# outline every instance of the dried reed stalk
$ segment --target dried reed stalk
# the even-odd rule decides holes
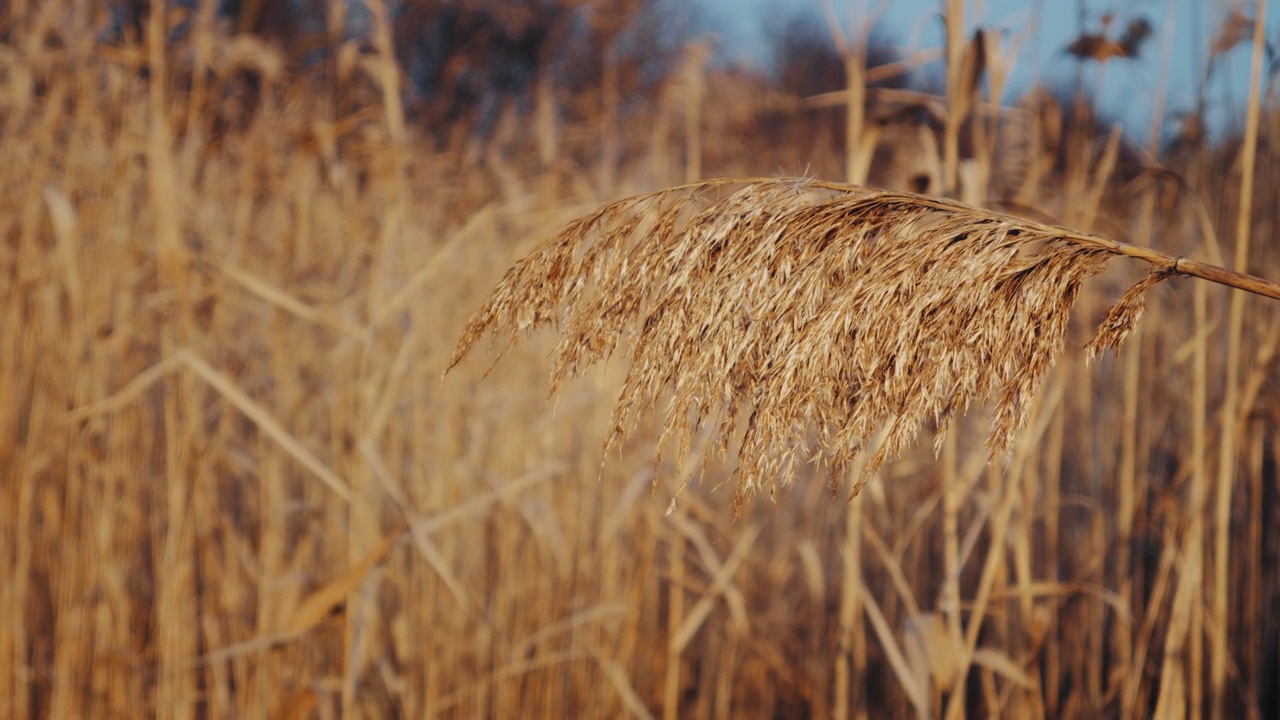
[[[832,486],[862,453],[870,453],[852,491],[912,442],[922,423],[932,419],[941,439],[951,419],[977,401],[995,400],[989,445],[994,454],[1008,448],[1063,341],[1070,310],[1082,283],[1119,254],[1146,260],[1154,269],[1117,302],[1087,347],[1090,357],[1118,345],[1141,317],[1145,290],[1174,274],[1190,274],[1280,299],[1280,287],[1264,280],[1122,243],[935,198],[804,179],[729,179],[702,182],[620,200],[574,222],[513,266],[465,328],[449,364],[456,365],[489,329],[512,336],[554,322],[563,335],[554,356],[552,392],[566,379],[628,344],[632,360],[606,436],[606,451],[617,448],[661,395],[670,394],[658,455],[675,446],[683,463],[693,431],[716,422],[721,457],[727,455],[736,430],[745,431],[738,445],[736,504],[756,492],[791,483],[801,462],[816,461],[830,465]]]
[[[1241,360],[1245,309],[1241,297],[1233,297],[1229,311],[1225,388],[1214,507],[1215,525],[1213,552],[1213,577],[1211,611],[1223,626],[1212,634],[1210,651],[1211,717],[1218,720],[1224,716],[1227,691],[1228,635],[1232,632],[1229,607],[1231,519],[1234,511],[1233,490],[1238,470],[1238,438],[1242,425],[1240,388]],[[1241,151],[1241,181],[1236,221],[1235,263],[1243,264],[1248,262],[1253,214],[1252,210],[1258,149],[1264,56],[1270,53],[1265,27],[1267,0],[1256,0],[1255,20],[1252,25],[1253,48],[1244,142]]]

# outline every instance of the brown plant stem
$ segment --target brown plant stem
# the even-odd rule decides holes
[[[1231,502],[1236,472],[1239,425],[1241,353],[1244,318],[1244,297],[1234,296],[1230,304],[1225,393],[1215,500],[1214,576],[1211,612],[1221,626],[1212,638],[1210,662],[1212,700],[1211,715],[1215,720],[1224,717],[1228,658],[1227,637],[1230,631],[1228,590],[1230,557]],[[1249,92],[1244,143],[1241,153],[1241,181],[1236,224],[1235,263],[1243,268],[1248,262],[1260,115],[1260,84],[1264,51],[1266,47],[1266,1],[1257,0],[1256,6]]]

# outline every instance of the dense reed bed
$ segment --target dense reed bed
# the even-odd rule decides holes
[[[791,488],[733,510],[732,455],[722,461],[714,416],[672,437],[660,414],[612,416],[616,401],[669,403],[681,417],[701,417],[723,386],[771,388],[745,404],[830,401],[786,352],[840,337],[763,337],[734,365],[717,355],[716,334],[744,327],[753,307],[680,308],[676,274],[655,275],[681,323],[628,335],[605,303],[562,318],[582,348],[537,331],[493,356],[475,352],[442,378],[468,319],[512,265],[569,223],[616,199],[704,176],[769,174],[783,166],[856,182],[877,176],[869,151],[889,131],[859,116],[842,126],[850,156],[809,158],[747,131],[752,116],[778,123],[783,102],[731,71],[709,83],[704,50],[691,48],[654,105],[627,115],[609,84],[577,100],[600,112],[559,125],[538,106],[527,137],[513,114],[487,142],[441,143],[407,122],[388,18],[374,2],[369,36],[321,79],[295,72],[277,49],[247,36],[231,42],[207,15],[192,16],[189,39],[164,42],[170,19],[154,6],[138,40],[103,46],[95,29],[40,11],[12,17],[0,67],[0,389],[0,714],[15,717],[818,717],[1003,715],[1021,717],[1274,716],[1280,705],[1272,680],[1280,664],[1276,353],[1280,324],[1276,303],[1196,281],[1149,288],[1146,315],[1120,349],[1087,366],[1079,350],[1142,269],[1051,261],[1039,271],[1048,289],[1009,299],[1009,312],[1074,296],[1073,319],[1049,327],[1067,350],[1025,393],[992,367],[974,386],[994,391],[995,406],[934,403],[903,427],[930,436],[939,407],[953,419],[939,446],[902,444],[852,501],[830,495],[829,468],[763,451],[762,486],[792,478]],[[1001,207],[1166,252],[1280,278],[1275,236],[1277,115],[1257,104],[1240,142],[1183,148],[1142,169],[1124,168],[1121,137],[1060,119],[1061,147],[1029,132],[1027,173],[1000,191],[995,149],[966,158],[959,135],[1003,132],[974,86],[958,73],[943,99],[956,115],[937,131],[936,183],[976,202],[1016,197]],[[733,253],[799,258],[813,249],[778,238],[718,249],[725,302],[781,290],[802,265],[741,286]],[[783,336],[801,316],[850,311],[825,267],[775,322],[750,326]],[[585,364],[630,341],[665,371],[638,395],[623,363]],[[506,313],[517,330],[575,291],[548,269],[547,299],[520,296]],[[778,415],[780,437],[840,447],[842,426],[793,428],[799,409]],[[1017,420],[997,420],[1001,462],[990,463],[991,409],[1004,419],[1001,389],[1015,394]],[[643,281],[626,266],[602,273],[596,292]],[[808,180],[770,198],[844,193]],[[865,77],[854,32],[845,41],[852,84]],[[933,353],[917,359],[931,379],[948,377]],[[768,362],[780,368],[776,388],[748,369]],[[962,257],[942,255],[934,266],[970,275]],[[867,467],[854,460],[837,477],[854,485]],[[845,228],[848,214],[803,221]],[[696,233],[680,253],[708,251]],[[689,364],[665,367],[687,345]],[[547,376],[564,372],[550,402]],[[726,432],[732,448],[753,439]]]

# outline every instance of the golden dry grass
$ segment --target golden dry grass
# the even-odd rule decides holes
[[[467,161],[461,147],[437,152],[399,119],[395,70],[376,41],[329,87],[280,76],[247,97],[215,29],[196,24],[200,45],[99,47],[54,11],[17,19],[0,64],[0,519],[0,715],[8,717],[807,717],[901,716],[1134,717],[1177,708],[1261,718],[1277,709],[1277,458],[1280,394],[1273,379],[1280,327],[1273,303],[1246,297],[1234,331],[1227,293],[1202,282],[1162,285],[1122,351],[1087,368],[1070,349],[1045,374],[1004,464],[988,464],[988,419],[956,414],[937,460],[927,447],[906,447],[853,502],[831,501],[823,475],[801,462],[793,489],[732,514],[728,470],[713,460],[668,516],[668,501],[702,464],[711,433],[695,434],[686,463],[653,464],[665,427],[640,414],[619,451],[602,464],[600,450],[627,373],[609,363],[564,383],[548,408],[545,377],[563,355],[550,333],[531,333],[495,363],[472,357],[441,379],[468,316],[533,243],[615,197],[678,181],[683,173],[639,183],[653,126],[620,122],[614,139],[632,163],[603,169],[575,161],[609,134],[599,117],[561,128],[561,161],[543,164],[533,147]],[[1070,162],[1039,193],[1070,225],[1183,255],[1280,276],[1275,249],[1259,243],[1245,263],[1216,259],[1214,233],[1234,226],[1240,179],[1232,146],[1180,168],[1196,191],[1175,194],[1148,176],[1119,188],[1092,141],[1067,140]],[[704,173],[773,172],[787,150],[748,135],[706,134]],[[1136,279],[1110,270],[1083,284],[1062,337],[1067,348],[1083,347],[1104,306]],[[1274,235],[1275,115],[1264,114],[1255,206],[1243,215],[1254,239]],[[778,236],[763,244],[725,244],[716,261],[743,264],[770,248],[803,277],[803,243]],[[562,318],[570,331],[607,318],[620,346],[645,330],[590,304]],[[577,291],[598,299],[605,283],[637,282],[656,294],[679,276],[624,277],[616,253],[599,259],[619,271]],[[698,376],[771,383],[709,354]],[[722,187],[677,214],[684,227],[734,193]],[[1235,332],[1235,399],[1227,404],[1228,357],[1217,346]],[[760,303],[782,291],[780,274],[743,289]],[[679,312],[713,313],[666,298],[671,328],[687,335]],[[848,280],[813,272],[813,299]],[[837,233],[829,241],[852,261],[863,242]],[[741,322],[756,308],[722,300],[721,312]],[[626,247],[660,249],[639,232],[617,237]],[[791,356],[760,342],[749,351],[780,362]],[[801,194],[839,201],[845,192],[814,186]],[[919,223],[946,225],[945,213],[922,212]],[[1036,269],[1036,253],[1001,260]]]

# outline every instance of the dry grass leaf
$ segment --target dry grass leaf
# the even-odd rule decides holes
[[[965,665],[963,656],[964,650],[959,639],[951,635],[941,614],[936,612],[911,616],[905,622],[903,628],[903,641],[904,649],[916,681],[923,687],[949,688],[954,685],[957,676]]]
[[[973,663],[984,667],[1004,677],[1025,690],[1036,690],[1037,686],[1034,678],[1026,672],[1020,664],[1015,661],[1006,653],[993,648],[980,648],[974,651],[972,658]]]
[[[400,527],[387,535],[369,552],[340,576],[312,593],[300,604],[282,630],[286,636],[295,636],[309,632],[345,601],[346,596],[364,582],[370,572],[382,562],[405,534],[407,527]]]
[[[861,454],[870,455],[852,491],[914,441],[922,423],[932,422],[942,434],[954,416],[977,402],[995,401],[989,444],[994,455],[1008,448],[1064,340],[1070,310],[1083,281],[1103,269],[1114,254],[1127,254],[1183,272],[1182,259],[935,198],[801,179],[709,181],[617,201],[571,224],[512,268],[466,327],[450,362],[455,365],[488,330],[511,336],[551,323],[563,336],[554,354],[553,392],[563,381],[626,345],[631,362],[607,435],[606,450],[616,448],[661,397],[668,398],[658,456],[674,448],[682,464],[694,432],[706,426],[718,432],[720,453],[727,456],[735,429],[744,431],[737,453],[735,501],[791,483],[801,464],[816,461],[829,465],[833,486]],[[1114,347],[1138,319],[1143,291],[1168,275],[1145,280],[1124,297],[1091,349]]]

